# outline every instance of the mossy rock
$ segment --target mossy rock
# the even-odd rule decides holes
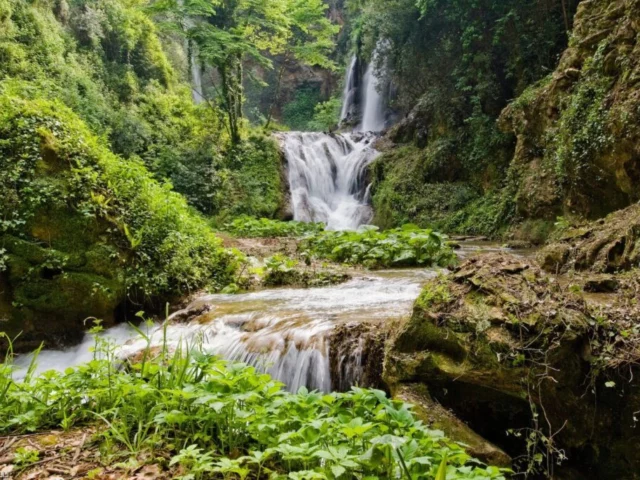
[[[631,429],[635,417],[627,405],[639,406],[640,398],[640,369],[636,366],[640,356],[640,335],[635,334],[640,308],[633,296],[624,293],[623,281],[614,301],[595,306],[585,297],[519,256],[491,254],[469,259],[448,275],[431,280],[416,303],[412,316],[392,335],[386,351],[383,377],[391,392],[400,392],[420,386],[423,396],[450,410],[476,433],[514,457],[519,457],[527,450],[524,442],[506,434],[507,430],[537,428],[547,436],[554,434],[555,447],[564,450],[569,458],[563,468],[577,470],[588,478],[634,478],[640,467],[640,461],[630,448],[615,452],[612,446],[628,442],[640,448],[640,439]],[[544,412],[545,425],[536,424],[539,412]]]
[[[544,248],[538,255],[538,260],[545,270],[552,272],[566,272],[570,270],[583,271],[589,271],[597,273],[611,273],[631,270],[640,266],[640,204],[635,204],[623,210],[618,211],[600,220],[592,222],[582,227],[569,229],[561,234],[558,241]]]

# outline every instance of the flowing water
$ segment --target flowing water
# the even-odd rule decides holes
[[[324,222],[328,228],[337,230],[354,229],[370,221],[372,216],[372,211],[369,204],[366,166],[379,154],[372,146],[375,136],[368,134],[334,134],[293,132],[278,134],[288,165],[292,207],[295,220],[306,222]]]
[[[363,86],[364,96],[362,118],[362,122],[360,127],[360,131],[367,132],[380,132],[386,129],[386,117],[385,113],[386,107],[383,92],[383,81],[379,76],[376,68],[379,64],[380,47],[384,44],[380,43],[376,48],[373,55],[372,61],[368,66],[363,79]]]
[[[393,319],[408,315],[423,283],[437,272],[426,270],[397,270],[380,272],[356,278],[342,285],[312,289],[272,289],[237,295],[209,295],[198,298],[185,310],[174,314],[167,325],[167,343],[174,347],[183,342],[201,344],[204,350],[226,359],[240,361],[254,366],[286,384],[291,391],[296,391],[302,386],[328,392],[336,385],[349,386],[359,384],[362,372],[361,349],[362,337],[346,358],[332,358],[336,364],[349,363],[342,368],[344,378],[332,378],[331,371],[333,332],[337,326],[367,323],[375,326]],[[66,351],[42,351],[38,359],[38,371],[53,369],[61,370],[91,360],[94,339],[88,334],[83,343]],[[146,344],[131,327],[120,325],[102,334],[112,339],[119,346],[118,355],[125,358],[143,349]],[[195,310],[206,311],[187,324],[171,321],[184,313]],[[153,345],[160,345],[163,339],[161,325],[147,327]],[[17,364],[24,369],[30,360],[29,356],[18,357]]]
[[[348,119],[355,114],[355,108],[357,103],[358,83],[358,61],[357,56],[354,55],[351,60],[347,73],[343,95],[342,108],[340,118],[340,124],[344,123]]]

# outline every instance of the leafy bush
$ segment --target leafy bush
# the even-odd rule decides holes
[[[153,350],[149,347],[127,363],[127,368],[114,369],[113,347],[98,339],[95,360],[64,373],[48,372],[37,378],[28,373],[24,382],[11,379],[11,363],[0,364],[0,432],[8,434],[31,432],[53,428],[69,428],[102,424],[98,439],[102,439],[101,458],[141,458],[166,464],[163,454],[171,458],[168,468],[173,478],[192,479],[214,478],[329,479],[347,478],[466,479],[504,479],[504,472],[495,467],[485,467],[465,453],[462,447],[415,419],[408,404],[388,399],[382,391],[354,388],[348,393],[323,394],[302,389],[294,395],[283,391],[282,385],[244,365],[225,362],[203,353],[195,346],[179,348],[172,357],[165,345],[153,360]]]
[[[304,85],[300,87],[295,91],[294,98],[282,108],[282,122],[293,130],[302,131],[310,130],[310,122],[314,116],[316,107],[321,101],[321,92],[317,86]]]
[[[224,225],[224,230],[238,237],[255,238],[264,237],[300,237],[306,234],[320,232],[324,230],[324,224],[318,223],[308,223],[292,221],[286,222],[264,218],[258,219],[247,216],[241,216]]]
[[[445,236],[428,229],[423,229],[411,224],[406,224],[402,228],[379,232],[377,227],[368,226],[356,231],[331,231],[321,232],[305,237],[299,248],[307,255],[328,259],[336,262],[362,265],[371,268],[423,266],[451,266],[456,260],[456,256],[451,248],[447,245]]]

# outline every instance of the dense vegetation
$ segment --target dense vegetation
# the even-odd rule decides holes
[[[393,85],[394,95],[390,97],[390,110],[403,119],[390,133],[390,138],[399,143],[410,144],[405,150],[391,150],[378,159],[374,167],[376,181],[373,198],[379,225],[399,226],[406,221],[468,233],[497,234],[504,227],[517,221],[512,180],[507,174],[514,151],[514,138],[500,130],[497,120],[504,107],[528,87],[547,75],[555,66],[568,41],[568,33],[577,1],[476,1],[402,0],[391,2],[372,0],[346,2],[350,8],[352,36],[365,59],[377,45],[381,52],[379,69]]]
[[[248,216],[241,216],[234,219],[234,220],[224,225],[224,231],[238,237],[252,238],[263,237],[277,238],[280,237],[301,237],[308,233],[320,232],[324,230],[324,224],[318,223],[308,223],[292,221],[286,222],[264,218],[259,219]]]
[[[431,230],[424,230],[412,224],[405,224],[403,228],[384,231],[379,231],[377,227],[371,226],[362,227],[359,231],[326,231],[309,235],[304,238],[300,246],[303,255],[308,258],[318,258],[327,259],[335,262],[356,265],[362,265],[371,268],[424,266],[437,266],[446,267],[455,264],[456,257],[451,248],[446,242],[446,237]]]
[[[460,446],[415,419],[408,405],[388,399],[382,391],[355,389],[348,393],[324,394],[303,389],[295,394],[286,393],[280,384],[244,365],[228,363],[202,353],[196,345],[182,346],[172,355],[165,344],[157,355],[149,347],[134,361],[125,361],[121,369],[115,369],[113,346],[97,337],[95,360],[62,373],[50,372],[36,378],[28,370],[23,381],[12,380],[11,356],[0,367],[0,433],[26,433],[49,428],[75,429],[82,426],[101,425],[96,436],[102,447],[103,459],[132,459],[119,464],[124,469],[139,462],[158,463],[172,472],[172,477],[186,479],[223,478],[257,478],[326,479],[353,478],[355,474],[368,478],[445,479],[505,479],[504,474],[499,468],[482,466],[468,456]],[[21,466],[26,467],[38,460],[21,451]]]

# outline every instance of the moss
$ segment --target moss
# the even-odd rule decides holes
[[[370,168],[373,181],[372,198],[375,214],[374,223],[382,228],[393,228],[406,223],[414,223],[422,227],[428,227],[451,234],[497,236],[503,230],[509,219],[505,212],[507,206],[501,192],[485,192],[461,176],[462,168],[455,160],[450,150],[452,145],[442,139],[433,142],[425,149],[420,149],[414,146],[404,146],[396,147],[386,152],[374,162]]]

